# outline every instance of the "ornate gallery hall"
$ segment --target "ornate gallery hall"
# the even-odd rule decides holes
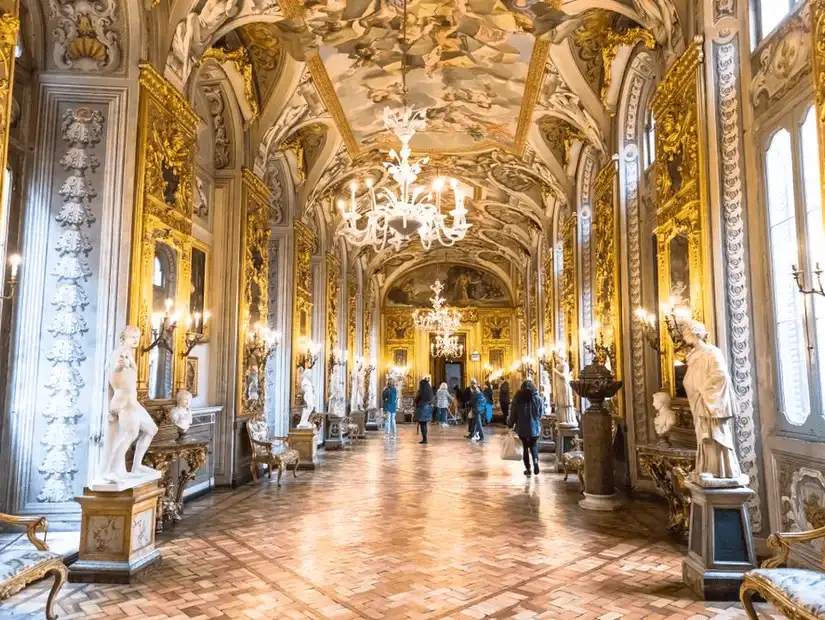
[[[0,618],[373,618],[825,618],[825,6],[825,0],[0,0]]]

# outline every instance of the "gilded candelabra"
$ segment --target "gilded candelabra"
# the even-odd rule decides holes
[[[812,294],[816,295],[825,296],[825,288],[823,288],[822,278],[823,272],[821,265],[817,262],[813,271],[816,281],[816,287],[809,289],[805,289],[802,280],[803,271],[799,269],[797,264],[792,266],[792,275],[801,294],[808,295]]]
[[[272,352],[280,345],[281,337],[280,332],[273,331],[265,327],[259,322],[248,333],[246,348],[247,355],[254,360],[256,365],[260,368],[265,367],[267,361]]]
[[[167,299],[165,303],[165,311],[152,313],[151,324],[152,341],[148,346],[143,348],[143,352],[148,352],[157,347],[166,351],[171,354],[173,353],[174,343],[174,334],[181,315],[177,312],[173,312],[173,300]]]
[[[195,347],[208,339],[208,322],[210,315],[208,312],[200,313],[196,312],[193,316],[186,319],[187,330],[185,335],[183,351],[181,353],[181,357],[186,358]]]
[[[307,370],[312,369],[318,361],[318,354],[322,345],[309,341],[307,341],[298,354],[297,361],[297,367]]]
[[[6,286],[8,290],[7,294],[0,297],[0,299],[7,300],[12,299],[15,295],[18,282],[18,274],[19,268],[22,262],[22,257],[18,254],[14,254],[9,257],[8,261],[10,273],[6,282]]]
[[[691,319],[692,315],[691,309],[685,306],[663,304],[660,309],[665,321],[665,327],[674,346],[674,354],[682,351],[686,346],[681,333],[680,323]],[[643,330],[643,335],[648,344],[657,354],[662,355],[663,351],[659,336],[660,331],[658,319],[656,315],[640,307],[634,313]]]
[[[511,367],[511,372],[519,372],[526,378],[532,378],[535,374],[535,360],[528,356],[524,356],[519,360],[515,361]]]

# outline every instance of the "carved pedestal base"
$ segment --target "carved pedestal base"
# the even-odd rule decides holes
[[[558,426],[557,424],[557,429],[555,445],[556,459],[556,472],[563,472],[562,460],[563,454],[574,449],[573,443],[573,439],[579,436],[580,432],[578,427]]]
[[[706,600],[737,600],[744,573],[757,567],[753,540],[746,503],[754,493],[748,487],[728,488],[704,488],[688,481],[687,486],[691,495],[691,507],[688,552],[682,563],[684,583],[700,597]]]
[[[343,449],[347,441],[344,435],[346,428],[346,418],[329,414],[327,417],[325,443],[325,450],[330,451]]]
[[[379,430],[379,422],[378,418],[380,409],[375,408],[371,408],[367,410],[366,425],[366,430],[373,431]]]
[[[311,429],[294,429],[290,432],[288,437],[290,447],[298,451],[300,459],[299,469],[308,469],[313,470],[317,467],[318,461],[317,455],[318,433],[317,429],[313,428]]]
[[[541,425],[541,433],[538,444],[539,452],[551,453],[556,451],[556,441],[555,439],[556,423],[555,417],[545,416],[540,419]]]
[[[86,488],[83,495],[75,499],[81,506],[82,513],[79,558],[70,568],[69,580],[73,582],[96,583],[130,583],[133,577],[148,567],[159,562],[161,558],[160,550],[155,548],[155,527],[158,499],[163,492],[155,480],[133,488],[120,491],[96,491]]]
[[[352,422],[358,425],[358,436],[354,439],[366,437],[366,415],[365,411],[352,411],[350,417]]]

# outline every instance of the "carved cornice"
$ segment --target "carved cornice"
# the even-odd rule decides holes
[[[200,117],[196,114],[190,105],[175,86],[158,73],[154,66],[149,63],[141,63],[139,67],[140,71],[140,84],[172,114],[176,116],[180,115],[183,124],[191,127],[194,134],[201,121]]]
[[[537,103],[545,73],[550,46],[550,41],[537,38],[531,57],[525,86],[513,148],[513,152],[518,156],[522,156],[526,147],[528,134],[533,120],[533,112]]]
[[[359,152],[359,146],[326,69],[320,56],[314,55],[307,60],[308,67],[319,95],[337,127],[350,156],[355,157]]]

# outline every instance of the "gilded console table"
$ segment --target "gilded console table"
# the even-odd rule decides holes
[[[656,485],[664,494],[667,500],[669,508],[669,520],[667,526],[668,534],[683,537],[687,534],[689,526],[690,504],[690,494],[685,485],[686,477],[695,467],[696,450],[664,446],[648,445],[638,447],[637,451],[641,469],[651,477]]]
[[[156,532],[161,532],[165,524],[169,522],[176,523],[182,519],[183,511],[183,495],[186,485],[196,477],[197,473],[204,465],[206,461],[209,442],[189,439],[174,441],[163,441],[152,444],[144,457],[144,464],[154,468],[163,474],[159,485],[164,489],[164,493],[159,499],[156,521]],[[178,461],[182,462],[176,481],[170,474],[170,466]]]

